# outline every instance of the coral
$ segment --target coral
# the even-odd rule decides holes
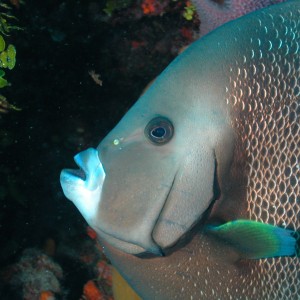
[[[39,297],[39,300],[55,300],[55,296],[54,295],[51,291],[45,291],[41,292],[41,293]]]
[[[103,294],[98,288],[93,280],[89,280],[84,286],[83,293],[83,299],[88,300],[104,300],[104,296]]]
[[[150,15],[154,16],[161,15],[165,12],[165,8],[168,6],[169,2],[169,1],[150,0],[143,0],[142,4],[141,2],[141,7],[145,15]]]
[[[97,232],[96,234],[95,230],[93,230],[89,225],[86,230],[87,234],[91,239],[95,240],[97,237]]]
[[[99,279],[103,279],[108,286],[112,286],[112,269],[111,265],[109,265],[105,260],[101,260],[97,263],[96,267],[98,276]]]
[[[32,248],[24,250],[23,254],[20,260],[13,268],[14,271],[12,276],[11,283],[14,287],[18,288],[22,287],[23,299],[26,300],[51,300],[50,293],[52,293],[53,299],[55,293],[60,294],[61,292],[61,286],[60,281],[63,277],[63,273],[61,267],[56,263],[49,257],[39,250]]]
[[[190,28],[184,27],[180,29],[180,31],[182,35],[187,41],[191,43],[194,39],[194,35],[193,31]]]
[[[83,263],[91,267],[93,270],[94,277],[86,282],[84,286],[82,295],[81,300],[107,300],[112,299],[112,268],[104,254],[101,246],[97,240],[97,236],[94,230],[87,226],[87,234],[90,238],[90,240],[83,249],[80,259]]]

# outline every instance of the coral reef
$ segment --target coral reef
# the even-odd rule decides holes
[[[21,254],[17,262],[8,266],[1,272],[0,281],[4,282],[5,286],[0,289],[0,295],[1,299],[6,299],[7,290],[14,291],[14,296],[10,296],[9,299],[40,300],[75,299],[88,300],[112,300],[112,271],[111,266],[102,252],[102,248],[97,241],[95,232],[87,226],[87,235],[81,238],[81,242],[76,245],[72,241],[67,239],[60,246],[56,245],[55,239],[50,238],[46,239],[42,249],[34,248],[25,249]],[[74,285],[78,285],[77,294],[74,291]]]
[[[48,256],[38,249],[31,248],[23,251],[23,253],[18,263],[17,263],[10,268],[11,277],[9,281],[13,288],[22,290],[22,299],[27,300],[41,300],[41,298],[45,299],[45,295],[52,295],[53,298],[55,294],[62,294],[61,280],[63,279],[63,272],[61,267]]]

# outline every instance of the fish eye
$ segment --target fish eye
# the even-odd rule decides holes
[[[162,117],[156,117],[149,122],[145,128],[144,132],[146,137],[148,138],[150,142],[156,145],[163,145],[165,144],[171,140],[173,136],[174,130],[173,123],[172,125],[171,121],[166,118]]]

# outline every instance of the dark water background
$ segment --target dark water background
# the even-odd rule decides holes
[[[43,249],[45,241],[50,238],[55,241],[55,259],[62,267],[65,275],[62,283],[65,293],[57,296],[66,299],[79,299],[82,292],[82,286],[91,275],[89,270],[82,265],[71,252],[87,238],[85,222],[73,204],[64,197],[59,182],[59,175],[62,168],[74,167],[73,156],[78,152],[89,147],[95,147],[137,99],[147,84],[160,73],[177,54],[182,47],[192,41],[182,31],[188,29],[190,34],[199,24],[187,21],[181,16],[185,2],[170,2],[165,9],[163,16],[144,16],[139,8],[140,2],[135,2],[109,18],[103,11],[106,1],[89,1],[27,0],[19,9],[13,8],[12,13],[18,17],[18,25],[25,29],[13,33],[7,40],[14,44],[17,50],[17,63],[15,68],[6,75],[12,85],[0,91],[11,103],[20,107],[23,111],[0,114],[0,272],[0,299],[23,299],[22,283],[15,284],[13,279],[18,271],[12,267],[20,258],[24,249],[33,248]],[[99,74],[102,81],[102,86],[96,84],[88,73],[92,70]]]

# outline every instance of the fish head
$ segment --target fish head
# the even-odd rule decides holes
[[[191,68],[197,58],[193,56],[195,52],[187,49],[181,58],[177,60],[158,77],[152,85],[140,98],[117,125],[101,142],[97,148],[80,153],[74,158],[83,171],[90,169],[90,173],[96,172],[94,176],[85,175],[77,178],[79,172],[62,171],[61,181],[66,196],[74,202],[81,212],[83,206],[91,206],[83,211],[92,211],[92,217],[82,214],[100,236],[117,248],[128,253],[135,254],[150,252],[159,255],[167,248],[172,246],[192,228],[202,217],[212,202],[218,197],[217,192],[218,174],[224,167],[222,161],[218,161],[219,154],[231,156],[229,145],[232,141],[227,135],[230,129],[226,107],[222,107],[219,100],[223,94],[216,76],[213,81],[204,63],[201,68]],[[69,176],[73,179],[73,184],[68,184]],[[79,192],[78,187],[89,192]],[[93,167],[82,167],[82,163]]]

